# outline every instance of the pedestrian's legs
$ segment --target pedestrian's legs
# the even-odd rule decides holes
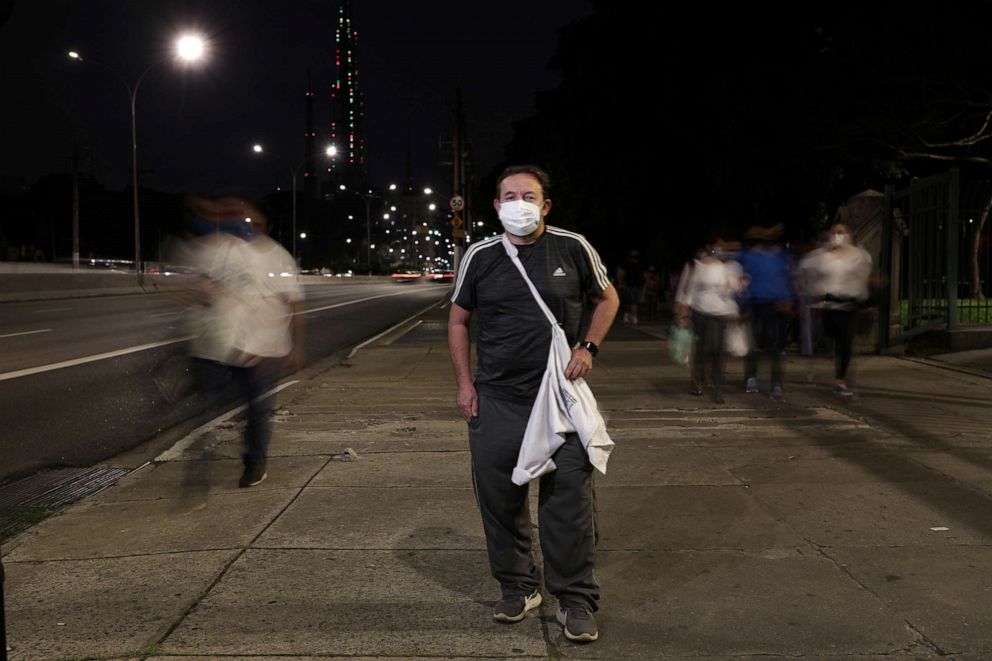
[[[714,400],[720,398],[723,384],[725,368],[725,337],[728,319],[719,317],[710,317],[711,329],[709,335],[709,359],[711,364],[713,396]]]
[[[812,356],[814,348],[813,333],[813,322],[811,310],[809,306],[809,302],[805,296],[801,296],[798,300],[799,330],[799,334],[800,356]]]
[[[707,334],[709,329],[708,324],[708,316],[693,310],[693,328],[695,337],[692,349],[692,380],[694,389],[701,389],[706,383],[705,369],[706,363],[706,352]]]
[[[544,557],[545,579],[548,590],[557,597],[561,606],[567,608],[582,607],[594,612],[598,609],[599,587],[594,575],[596,546],[598,538],[592,468],[585,450],[576,434],[569,434],[566,441],[552,457],[558,469],[541,477],[539,504],[539,521],[541,545]]]
[[[245,446],[244,463],[249,464],[260,464],[265,462],[271,433],[271,397],[264,397],[274,380],[274,372],[266,361],[250,367],[232,367],[231,371],[239,390],[240,397],[247,405],[247,418],[245,434]]]
[[[752,304],[750,310],[750,317],[747,322],[746,330],[749,331],[751,341],[745,361],[745,378],[748,380],[757,378],[759,354],[762,349],[763,331],[762,320],[754,304]]]
[[[853,315],[849,310],[838,311],[839,348],[836,378],[846,380],[849,367],[851,361],[854,335],[853,328]]]
[[[773,307],[770,311],[769,323],[771,327],[769,331],[770,335],[769,339],[771,356],[770,360],[771,366],[771,382],[773,387],[782,387],[784,379],[783,360],[782,354],[784,350],[786,341],[786,332],[788,324],[788,318],[787,314]]]
[[[845,380],[851,358],[853,339],[851,311],[830,309],[825,311],[824,322],[824,329],[827,335],[832,338],[834,345],[835,369],[835,378],[840,381]]]
[[[528,486],[516,486],[511,479],[531,410],[533,405],[501,400],[479,393],[479,414],[469,422],[469,430],[473,483],[483,522],[491,571],[494,578],[500,583],[503,597],[522,596],[532,594],[540,584],[531,549],[531,525],[528,506]]]

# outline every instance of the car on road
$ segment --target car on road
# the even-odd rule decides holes
[[[440,284],[452,284],[455,280],[455,272],[452,270],[436,270],[428,275],[432,282]]]
[[[420,280],[423,275],[420,271],[412,270],[402,270],[394,272],[390,277],[394,282],[401,283],[411,283]]]

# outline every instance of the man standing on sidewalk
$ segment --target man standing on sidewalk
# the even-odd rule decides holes
[[[492,574],[501,585],[502,597],[493,610],[494,621],[510,623],[522,620],[526,612],[542,604],[538,574],[532,554],[527,485],[517,486],[511,480],[527,425],[548,361],[551,334],[547,319],[502,245],[502,237],[493,237],[471,245],[462,261],[452,301],[448,330],[449,348],[458,386],[457,404],[469,425],[473,483],[482,516]],[[551,207],[548,175],[536,166],[508,167],[498,179],[494,205],[528,275],[574,347],[564,376],[571,380],[586,376],[618,309],[619,299],[599,256],[583,236],[544,224]],[[600,592],[593,573],[597,538],[591,463],[577,434],[570,434],[552,458],[558,469],[540,477],[539,523],[546,587],[559,601],[558,617],[570,641],[595,641],[599,636],[594,617]],[[470,372],[469,325],[475,312],[480,316],[475,379]],[[588,298],[594,304],[588,329],[580,334],[583,305]]]

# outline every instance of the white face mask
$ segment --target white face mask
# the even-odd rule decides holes
[[[500,203],[499,218],[505,230],[511,234],[518,236],[528,236],[537,230],[540,224],[541,216],[541,206],[522,200],[514,200]]]
[[[849,238],[846,234],[840,233],[835,233],[830,235],[830,244],[834,247],[838,247],[849,243]]]

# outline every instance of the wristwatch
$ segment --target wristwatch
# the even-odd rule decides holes
[[[577,342],[577,347],[584,348],[589,351],[591,355],[595,358],[598,354],[599,348],[596,344],[592,342],[587,340]]]

